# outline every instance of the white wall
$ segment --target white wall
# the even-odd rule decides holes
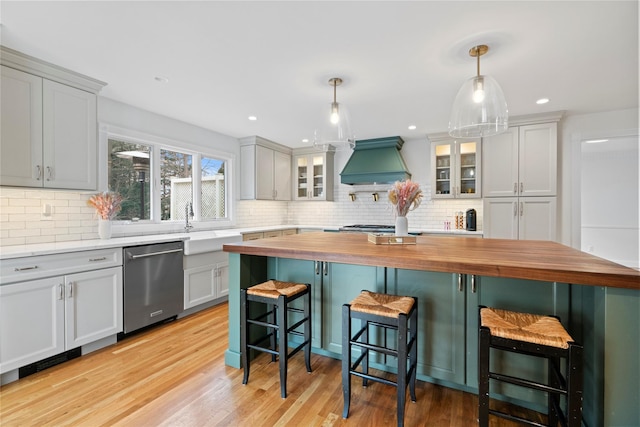
[[[560,176],[559,193],[560,210],[559,233],[561,243],[577,248],[581,247],[580,235],[581,219],[580,208],[581,204],[580,197],[581,187],[580,183],[581,169],[580,159],[581,155],[581,141],[587,139],[627,135],[638,135],[639,123],[639,108],[588,114],[568,116],[562,121],[559,154],[559,172]]]

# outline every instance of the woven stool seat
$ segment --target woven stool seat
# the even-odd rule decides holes
[[[414,298],[378,293],[367,291],[363,291],[350,303],[351,310],[375,315],[389,317],[398,318],[399,314],[408,314],[411,310],[414,304]]]
[[[583,384],[583,347],[574,341],[556,317],[512,311],[480,306],[478,313],[478,402],[479,406],[478,421],[480,427],[489,427],[489,417],[492,415],[534,426],[548,426],[581,427]],[[500,389],[495,388],[502,383],[529,389],[530,393],[546,394],[547,406],[547,424],[490,407],[491,394],[500,394]],[[509,353],[515,353],[546,362],[540,367],[546,368],[546,374],[542,371],[525,369],[507,372]]]
[[[486,307],[481,309],[481,325],[490,328],[491,335],[500,337],[566,349],[569,347],[569,343],[574,341],[564,328],[557,318],[549,316],[538,315],[526,313],[522,313]]]
[[[305,291],[307,287],[305,284],[289,282],[285,282],[274,280],[269,280],[265,282],[251,287],[246,290],[249,295],[255,295],[267,298],[277,298],[281,295],[291,297]]]

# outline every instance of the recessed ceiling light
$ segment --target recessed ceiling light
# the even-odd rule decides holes
[[[257,116],[252,116],[254,115],[250,116],[247,118],[251,121],[255,121],[257,120]]]
[[[584,142],[589,143],[599,143],[606,142],[609,140],[607,139],[595,139],[591,140],[587,140]]]
[[[169,79],[167,77],[161,76],[156,76],[155,75],[154,80],[161,83],[165,83],[165,84],[169,82]]]
[[[309,141],[309,139],[305,138],[303,139],[302,140],[303,143],[308,143]]]
[[[536,104],[540,105],[548,103],[550,100],[547,98],[541,98],[536,101]]]
[[[417,128],[416,125],[409,125],[408,128],[410,130],[415,130]]]

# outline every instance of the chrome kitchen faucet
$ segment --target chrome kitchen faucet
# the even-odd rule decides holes
[[[185,231],[188,233],[193,227],[194,226],[189,223],[189,216],[193,217],[194,216],[192,204],[193,203],[189,202],[185,205]]]

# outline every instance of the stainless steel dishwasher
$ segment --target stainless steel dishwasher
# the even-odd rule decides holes
[[[127,247],[123,248],[124,268],[124,334],[177,316],[183,309],[184,304],[183,241]]]

